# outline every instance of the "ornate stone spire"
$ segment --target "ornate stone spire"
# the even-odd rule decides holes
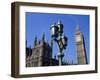
[[[78,24],[76,25],[75,34],[81,33],[80,32],[80,25]]]
[[[45,33],[43,32],[42,38],[42,42],[45,42]]]
[[[76,31],[80,31],[80,25],[78,23],[76,26]]]
[[[34,48],[37,44],[37,37],[35,35],[34,44]]]

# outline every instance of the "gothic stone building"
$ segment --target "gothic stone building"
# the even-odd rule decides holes
[[[49,43],[45,41],[44,36],[43,34],[42,41],[39,40],[38,42],[36,37],[34,43],[34,47],[32,48],[26,48],[26,67],[32,67],[35,66],[33,67],[38,66],[48,66],[52,65],[50,66],[58,65],[58,60],[54,58],[53,60],[52,55],[52,48],[49,44]]]

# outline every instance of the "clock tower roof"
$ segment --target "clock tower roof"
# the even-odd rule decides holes
[[[76,29],[76,31],[80,31],[80,28],[79,24],[77,24]]]
[[[80,31],[80,25],[78,23],[76,26],[76,31],[75,29],[76,34],[82,33]]]

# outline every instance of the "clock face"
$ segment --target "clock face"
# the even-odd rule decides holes
[[[76,37],[76,42],[80,42],[81,41],[81,37],[82,36],[78,35]]]

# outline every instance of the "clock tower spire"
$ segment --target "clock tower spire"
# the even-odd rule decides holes
[[[85,47],[84,37],[82,33],[81,31],[80,33],[80,29],[79,25],[76,26],[75,37],[76,48],[77,54],[77,58],[78,64],[87,64],[86,50]]]

